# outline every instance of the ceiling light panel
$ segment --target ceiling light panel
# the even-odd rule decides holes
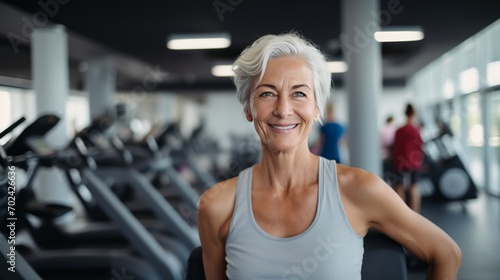
[[[167,42],[167,48],[174,50],[184,50],[207,49],[217,49],[226,48],[231,45],[231,36],[227,33],[206,33],[204,34],[173,34],[168,37]]]
[[[374,37],[376,41],[381,42],[399,42],[418,41],[423,39],[424,35],[423,30],[419,27],[391,27],[389,28],[385,28],[380,31],[375,32]]]

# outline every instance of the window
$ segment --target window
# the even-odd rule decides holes
[[[500,131],[500,91],[490,93],[488,105],[492,107],[490,107],[491,114],[490,115],[491,118],[489,122],[491,124],[490,128],[489,141],[489,146],[490,162],[488,163],[490,167],[489,177],[489,186],[487,186],[488,190],[493,194],[500,195]]]

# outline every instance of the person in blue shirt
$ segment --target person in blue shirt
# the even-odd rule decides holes
[[[330,160],[334,160],[338,163],[341,163],[339,148],[341,142],[345,131],[343,126],[336,122],[334,118],[334,106],[332,103],[328,103],[326,110],[326,121],[320,128],[320,135],[319,139],[320,155],[321,156]]]

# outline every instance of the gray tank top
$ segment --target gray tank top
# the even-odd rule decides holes
[[[254,218],[251,203],[252,167],[241,172],[237,183],[235,208],[231,219],[228,238],[225,246],[227,266],[226,274],[229,279],[246,280],[279,279],[337,279],[353,280],[361,279],[361,269],[364,250],[363,245],[363,239],[355,233],[349,223],[340,198],[338,187],[335,162],[320,158],[319,169],[319,179],[318,202],[316,215],[310,227],[303,232],[293,237],[281,238],[270,235],[260,228]]]

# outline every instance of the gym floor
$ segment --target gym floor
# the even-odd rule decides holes
[[[457,280],[496,280],[500,279],[500,198],[496,197],[480,192],[477,199],[460,202],[439,203],[423,200],[421,214],[436,224],[449,234],[458,244],[462,250],[463,258],[461,267],[458,276]],[[421,280],[425,279],[425,267],[419,266],[413,267],[409,266],[408,280]]]

